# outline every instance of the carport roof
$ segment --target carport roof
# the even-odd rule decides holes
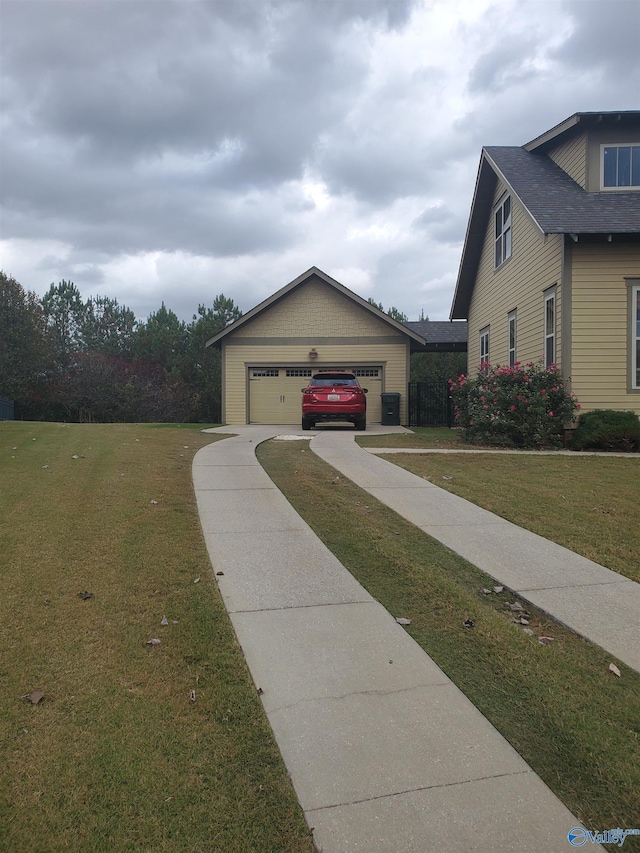
[[[313,265],[311,268],[260,303],[240,318],[229,325],[206,343],[206,346],[220,346],[222,341],[229,335],[233,334],[245,324],[287,296],[293,291],[311,279],[315,277],[381,320],[398,332],[402,333],[410,339],[411,350],[419,351],[425,349],[425,339],[420,333],[407,325],[397,321]]]

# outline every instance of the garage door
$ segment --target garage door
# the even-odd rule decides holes
[[[334,370],[354,372],[358,377],[361,385],[368,389],[367,400],[367,420],[372,423],[381,422],[381,413],[382,367],[359,368],[323,366],[319,368],[249,367],[249,421],[253,423],[276,424],[298,424],[301,419],[301,389],[305,387],[313,373],[319,370]]]

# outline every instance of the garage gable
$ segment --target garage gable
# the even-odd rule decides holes
[[[387,315],[314,267],[227,327],[206,344],[220,347],[222,352],[223,418],[227,424],[258,423],[300,423],[302,390],[313,371],[332,369],[355,371],[364,387],[369,387],[367,407],[370,423],[379,422],[381,414],[380,394],[384,392],[398,392],[401,396],[401,418],[405,414],[410,349],[424,347],[424,338]]]
[[[386,336],[403,337],[402,333],[392,328],[380,318],[365,310],[351,299],[329,287],[318,278],[314,277],[247,323],[236,334],[240,337],[265,337],[298,338],[374,337]]]

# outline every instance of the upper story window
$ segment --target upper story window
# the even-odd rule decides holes
[[[511,198],[507,195],[501,199],[496,208],[494,213],[495,233],[494,237],[495,241],[495,267],[496,269],[511,256]]]
[[[640,144],[633,145],[602,145],[602,189],[640,188]]]

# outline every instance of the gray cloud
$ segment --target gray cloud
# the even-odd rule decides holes
[[[11,272],[27,287],[43,293],[54,278],[73,278],[86,296],[98,288],[145,316],[163,300],[185,319],[220,290],[234,297],[245,310],[313,264],[343,273],[384,305],[393,303],[414,318],[422,308],[434,319],[447,317],[482,144],[522,144],[578,110],[632,108],[637,102],[637,4],[619,0],[605,4],[530,0],[94,0],[2,0],[1,60],[2,237]]]

